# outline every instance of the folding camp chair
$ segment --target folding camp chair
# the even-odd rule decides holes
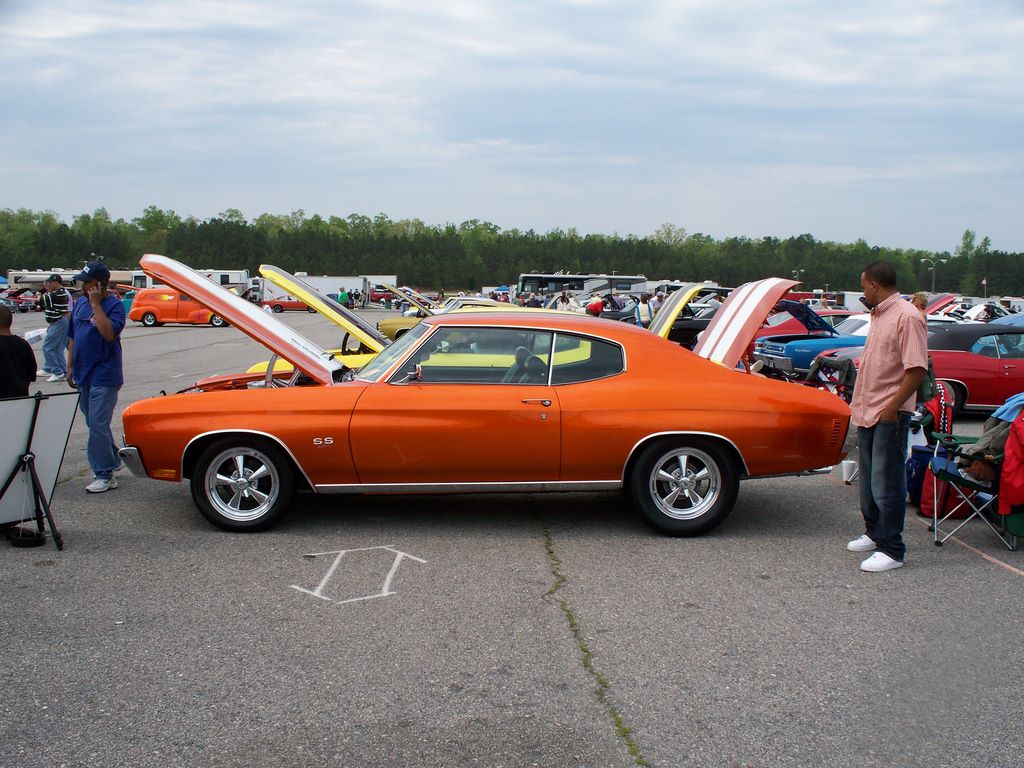
[[[1006,524],[1006,516],[997,515],[1002,455],[991,456],[991,462],[995,467],[994,479],[990,482],[973,477],[958,466],[956,458],[965,446],[977,442],[976,438],[958,437],[938,432],[935,453],[930,463],[933,479],[933,514],[930,528],[933,532],[935,545],[940,546],[971,520],[975,518],[981,519],[1009,550],[1016,550],[1016,537]],[[957,520],[957,525],[949,530],[941,528],[946,522],[959,517],[962,512],[969,513]],[[954,502],[950,508],[946,501],[949,492],[955,493]],[[946,456],[939,456],[939,445],[945,450]],[[939,483],[944,484],[940,492]]]

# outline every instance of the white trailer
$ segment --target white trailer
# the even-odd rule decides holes
[[[347,276],[311,275],[301,272],[295,272],[295,276],[324,294],[338,294],[343,289],[349,293],[357,290],[361,292],[369,290],[370,284],[364,276]]]

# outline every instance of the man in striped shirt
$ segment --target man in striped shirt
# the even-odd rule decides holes
[[[44,357],[43,369],[37,374],[49,373],[48,382],[65,381],[67,372],[66,361],[66,345],[68,334],[69,315],[71,298],[69,292],[63,287],[61,276],[52,273],[44,283],[45,291],[40,298],[45,320],[48,324],[46,335],[43,345]]]
[[[860,500],[866,533],[848,543],[847,549],[856,552],[875,552],[859,566],[863,572],[882,572],[903,566],[905,547],[902,536],[906,503],[905,454],[909,419],[915,408],[917,390],[927,371],[927,335],[924,315],[901,296],[896,286],[896,271],[891,263],[877,261],[867,266],[860,277],[865,302],[872,307],[871,320],[851,405],[852,422],[857,428]]]

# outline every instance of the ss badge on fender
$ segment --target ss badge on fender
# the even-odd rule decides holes
[[[313,437],[313,444],[316,446],[327,446],[332,445],[334,441],[334,437]]]

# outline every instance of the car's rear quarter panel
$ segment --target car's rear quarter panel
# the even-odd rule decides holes
[[[652,337],[658,346],[648,349],[645,342],[632,347],[625,374],[598,381],[557,387],[562,419],[563,480],[598,480],[619,477],[633,448],[648,436],[662,433],[689,432],[724,436],[736,446],[751,476],[792,473],[839,462],[849,421],[849,407],[834,395],[807,387],[731,370]]]

